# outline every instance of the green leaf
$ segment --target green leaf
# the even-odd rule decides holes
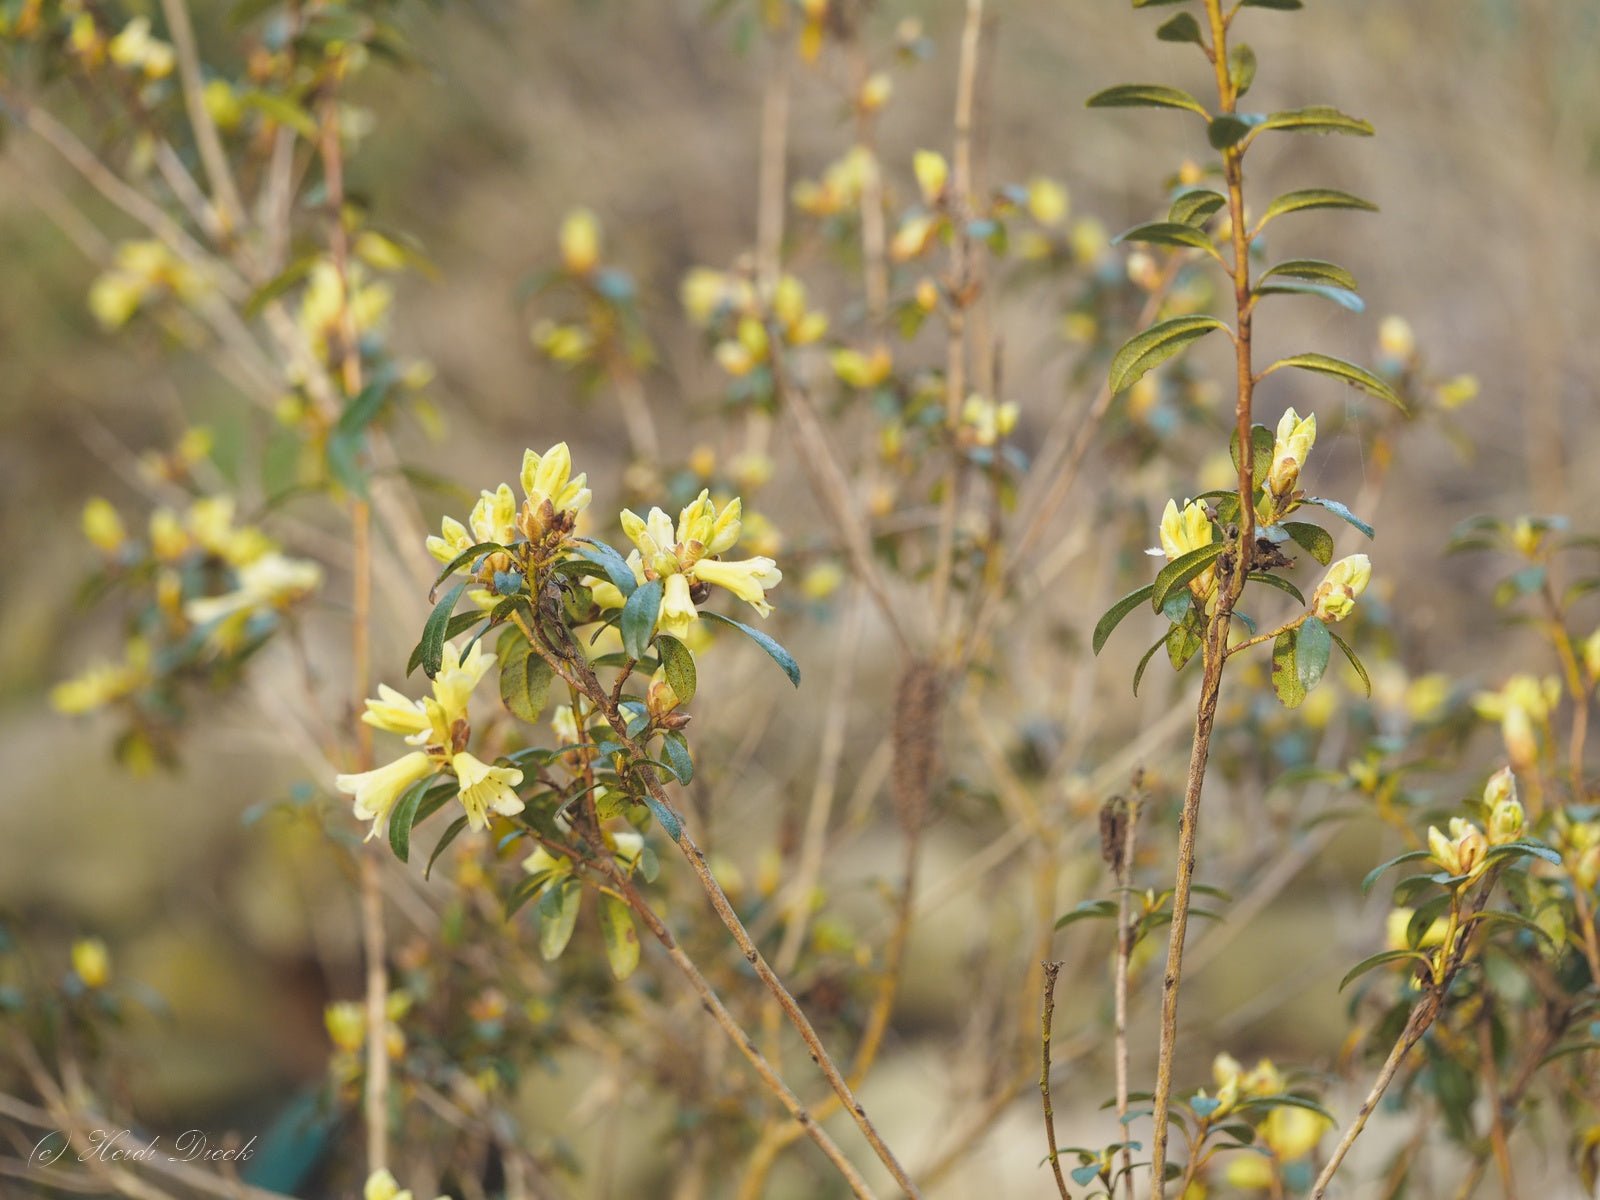
[[[610,895],[601,895],[600,916],[606,952],[613,975],[619,982],[627,979],[637,967],[640,959],[640,943],[631,912],[626,903]]]
[[[580,556],[600,566],[604,573],[626,598],[631,595],[639,585],[626,559],[608,544],[594,539],[579,538],[578,552]]]
[[[1225,150],[1239,143],[1266,120],[1265,115],[1250,113],[1220,114],[1209,122],[1207,134],[1209,143],[1216,149]]]
[[[1326,625],[1314,615],[1301,624],[1296,644],[1295,660],[1301,686],[1306,693],[1313,691],[1323,678],[1332,648],[1331,634]]]
[[[741,622],[710,611],[702,611],[700,615],[734,627],[761,647],[783,670],[795,687],[800,687],[801,671],[795,660],[783,646],[765,633]]]
[[[1276,282],[1259,284],[1253,291],[1256,296],[1283,294],[1316,296],[1333,302],[1354,313],[1362,313],[1365,309],[1365,303],[1358,294],[1347,289],[1304,280],[1281,279]]]
[[[1335,547],[1334,538],[1320,526],[1306,522],[1284,522],[1281,528],[1299,545],[1309,552],[1318,563],[1325,566],[1331,562]]]
[[[1169,633],[1163,633],[1145,652],[1138,663],[1133,676],[1132,685],[1133,694],[1137,696],[1139,687],[1144,673],[1149,663],[1157,651],[1165,645]]]
[[[413,656],[430,679],[436,675],[442,664],[443,647],[447,637],[447,629],[455,606],[466,589],[468,583],[462,582],[451,589],[438,603],[427,618],[418,647],[420,654]]]
[[[1498,923],[1511,925],[1519,929],[1530,931],[1542,939],[1553,944],[1555,939],[1536,923],[1521,914],[1506,910],[1485,910],[1470,918],[1469,921],[1485,923]]]
[[[1374,212],[1379,211],[1378,206],[1354,195],[1334,189],[1318,188],[1292,191],[1279,196],[1271,202],[1259,221],[1257,227],[1258,231],[1277,217],[1299,211],[1330,208]]]
[[[497,542],[487,541],[473,545],[452,558],[440,572],[430,587],[429,596],[430,602],[436,600],[437,587],[462,567],[474,561],[483,554],[505,550],[504,546]]]
[[[1374,129],[1368,122],[1348,115],[1328,106],[1313,106],[1300,109],[1283,111],[1269,114],[1261,124],[1259,128],[1266,129],[1319,133],[1338,133],[1362,136],[1372,136]]]
[[[425,869],[424,878],[428,879],[431,875],[431,870],[442,853],[468,826],[470,819],[466,816],[462,816],[453,821],[443,834],[431,853]]]
[[[1371,525],[1355,516],[1351,510],[1341,502],[1329,499],[1310,496],[1303,496],[1302,502],[1320,507],[1340,517],[1371,539],[1375,537],[1375,530]]]
[[[631,657],[637,660],[646,656],[659,614],[664,590],[663,582],[659,578],[638,586],[628,598],[621,612],[620,629],[625,651]]]
[[[1203,188],[1193,188],[1180,193],[1174,200],[1169,211],[1169,221],[1199,228],[1227,203],[1225,196],[1212,190]]]
[[[1058,930],[1085,919],[1114,919],[1119,911],[1116,902],[1104,899],[1083,901],[1055,922],[1054,928]]]
[[[1095,655],[1099,654],[1111,634],[1126,616],[1152,595],[1154,588],[1153,584],[1139,588],[1118,600],[1101,616],[1093,632],[1092,639],[1092,648]]]
[[[1367,393],[1392,404],[1403,412],[1407,411],[1404,403],[1390,385],[1370,371],[1335,357],[1318,353],[1309,352],[1278,360],[1262,372],[1262,377],[1282,368],[1291,367],[1326,375],[1340,380]]]
[[[1383,873],[1395,866],[1405,863],[1427,859],[1431,856],[1427,850],[1413,850],[1401,854],[1383,862],[1369,871],[1364,877],[1361,884],[1361,890],[1363,895],[1369,894],[1372,887]]]
[[[241,93],[239,99],[244,106],[255,109],[271,120],[288,127],[315,145],[318,139],[319,131],[314,118],[301,106],[288,98],[274,93],[256,90]]]
[[[673,636],[663,633],[656,636],[656,646],[668,684],[681,702],[688,703],[694,697],[697,687],[697,672],[692,654],[682,642]]]
[[[1280,263],[1270,268],[1262,274],[1261,280],[1276,277],[1285,277],[1323,284],[1353,291],[1358,291],[1357,279],[1346,268],[1330,262],[1314,259],[1294,259]]]
[[[503,705],[515,718],[530,724],[536,723],[545,706],[553,677],[552,667],[532,647],[520,629],[512,628],[501,636],[497,649],[500,662],[499,689]]]
[[[1273,1095],[1245,1099],[1238,1104],[1238,1109],[1245,1110],[1256,1108],[1274,1108],[1291,1107],[1304,1109],[1315,1113],[1326,1119],[1332,1126],[1337,1126],[1338,1122],[1324,1106],[1311,1098],[1288,1093],[1281,1093]]]
[[[582,886],[574,880],[566,879],[559,886],[545,892],[540,901],[540,953],[547,962],[560,958],[570,940],[575,926],[581,902]]]
[[[430,775],[408,787],[401,795],[390,814],[388,836],[392,851],[401,862],[408,862],[411,831],[417,819],[418,809],[426,792],[436,779],[438,775]]]
[[[1241,0],[1241,7],[1253,7],[1272,10],[1285,11],[1295,11],[1303,8],[1303,0]]]
[[[1296,599],[1299,603],[1304,604],[1305,600],[1303,595],[1296,585],[1284,578],[1265,572],[1253,572],[1246,577],[1248,581],[1264,584],[1286,593]]]
[[[1156,222],[1141,225],[1127,231],[1113,240],[1117,243],[1126,242],[1154,244],[1199,249],[1215,257],[1220,257],[1210,237],[1196,226],[1180,222]]]
[[[1196,19],[1190,13],[1181,13],[1167,20],[1156,31],[1156,37],[1164,41],[1178,43],[1192,43],[1203,47],[1205,43],[1200,27]]]
[[[1361,681],[1364,689],[1364,693],[1369,699],[1372,694],[1372,687],[1370,678],[1364,665],[1354,651],[1342,637],[1330,629],[1329,634],[1333,641],[1339,648]]]
[[[1257,57],[1249,45],[1241,43],[1230,48],[1228,59],[1228,72],[1230,81],[1235,90],[1236,97],[1243,97],[1253,84],[1257,71]]]
[[[1538,842],[1524,839],[1491,847],[1486,855],[1486,861],[1494,861],[1500,858],[1529,856],[1538,858],[1553,865],[1561,865],[1563,860],[1559,852],[1548,846]]]
[[[1158,574],[1152,586],[1151,599],[1154,610],[1159,612],[1172,592],[1199,575],[1229,547],[1227,542],[1219,540],[1189,552],[1166,564]]]
[[[1427,954],[1417,950],[1388,950],[1368,957],[1354,966],[1341,980],[1338,990],[1342,992],[1347,985],[1362,975],[1378,966],[1406,959],[1415,959],[1424,966],[1431,968],[1431,962]]]
[[[692,781],[694,773],[693,763],[685,736],[681,732],[673,730],[666,733],[663,739],[663,748],[669,768],[680,784],[686,785]]]
[[[1275,639],[1271,659],[1271,680],[1275,693],[1282,704],[1289,709],[1296,709],[1306,699],[1306,692],[1297,663],[1297,630],[1287,630]]]
[[[1170,625],[1165,641],[1170,661],[1175,671],[1180,671],[1202,647],[1202,634],[1195,630],[1192,619]]]
[[[1266,479],[1270,471],[1275,449],[1275,437],[1273,429],[1261,424],[1254,424],[1251,428],[1252,464],[1252,481],[1259,485]],[[1230,455],[1235,472],[1240,468],[1240,458],[1237,431],[1235,430],[1230,437]]]
[[[1172,319],[1153,326],[1134,336],[1118,350],[1112,361],[1109,374],[1109,383],[1113,394],[1125,391],[1152,369],[1169,359],[1193,341],[1216,329],[1226,329],[1222,321],[1210,316],[1192,315]]]
[[[1137,9],[1147,7],[1152,7],[1169,5],[1188,2],[1185,0],[1133,0],[1133,8]]]
[[[1209,114],[1199,100],[1183,90],[1158,84],[1125,84],[1106,89],[1090,97],[1085,104],[1091,108],[1126,107],[1153,107],[1186,110],[1207,118]]]

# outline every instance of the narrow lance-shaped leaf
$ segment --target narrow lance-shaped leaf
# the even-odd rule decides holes
[[[1261,280],[1277,277],[1287,277],[1357,291],[1358,283],[1354,275],[1345,268],[1334,263],[1315,259],[1295,259],[1276,264],[1262,273]]]
[[[434,678],[441,666],[447,629],[455,606],[466,589],[468,583],[462,582],[451,589],[437,604],[426,621],[418,647],[420,653],[414,654],[414,660],[420,664],[428,678]]]
[[[714,612],[704,611],[700,615],[734,627],[761,647],[783,670],[795,687],[799,687],[801,680],[800,667],[790,653],[777,641],[761,631],[743,623]]]
[[[1287,366],[1333,377],[1406,411],[1404,403],[1389,384],[1370,371],[1343,360],[1324,354],[1309,352],[1277,360],[1262,372],[1263,377]]]
[[[1220,540],[1186,553],[1162,568],[1152,586],[1151,596],[1152,606],[1159,613],[1172,592],[1204,572],[1228,547],[1228,542]]]
[[[1194,96],[1180,89],[1158,84],[1125,84],[1106,89],[1090,97],[1086,103],[1086,107],[1097,108],[1120,107],[1153,107],[1186,110],[1208,118],[1208,111]]]
[[[1218,192],[1203,188],[1194,188],[1183,192],[1174,199],[1169,211],[1169,221],[1199,227],[1226,204],[1226,198]]]
[[[1301,502],[1321,507],[1338,516],[1357,529],[1370,539],[1375,538],[1375,530],[1373,526],[1357,517],[1348,507],[1341,502],[1325,498],[1305,496]]]
[[[1153,244],[1202,250],[1215,258],[1221,258],[1210,237],[1195,225],[1179,222],[1156,222],[1137,226],[1118,236],[1114,241]]]
[[[1371,136],[1374,132],[1373,127],[1366,121],[1349,115],[1329,106],[1312,106],[1300,109],[1269,113],[1259,127],[1265,129],[1320,133],[1339,133],[1360,136]]]
[[[1306,690],[1301,678],[1296,659],[1297,643],[1297,630],[1287,630],[1276,638],[1273,645],[1271,664],[1271,681],[1276,695],[1285,707],[1291,709],[1297,708],[1306,699]]]
[[[664,588],[661,579],[655,579],[637,587],[624,604],[619,623],[625,651],[634,659],[641,659],[647,654],[660,609]]]
[[[1352,194],[1332,189],[1318,188],[1293,191],[1279,196],[1272,201],[1258,222],[1257,233],[1277,217],[1295,212],[1320,209],[1340,209],[1371,212],[1379,211],[1378,206]]]
[[[418,809],[424,795],[438,776],[431,775],[410,785],[402,794],[391,811],[389,823],[388,836],[392,851],[401,862],[408,862],[411,831],[417,819]]]
[[[697,672],[692,654],[682,642],[669,634],[657,634],[656,645],[667,681],[673,692],[681,702],[686,703],[693,699],[697,688]]]
[[[560,958],[571,938],[579,911],[582,893],[581,885],[572,880],[567,880],[557,887],[545,892],[539,903],[540,925],[540,953],[547,962]]]
[[[1312,616],[1301,625],[1296,642],[1295,660],[1301,686],[1306,693],[1314,690],[1321,681],[1327,666],[1332,646],[1330,630],[1319,618]]]
[[[1256,297],[1278,294],[1293,295],[1308,295],[1328,300],[1354,313],[1362,313],[1365,309],[1365,303],[1357,293],[1341,287],[1304,280],[1280,278],[1276,280],[1259,283],[1254,290]]]
[[[625,903],[610,895],[602,895],[600,906],[600,917],[607,956],[614,977],[619,981],[625,981],[637,967],[640,957],[640,943],[631,912]]]
[[[1139,588],[1118,600],[1101,616],[1093,632],[1092,639],[1093,653],[1097,655],[1103,648],[1110,635],[1125,617],[1151,596],[1154,589],[1153,584]]]
[[[1109,374],[1109,384],[1113,394],[1122,392],[1133,385],[1149,371],[1174,356],[1192,342],[1214,330],[1227,328],[1220,320],[1210,316],[1193,315],[1174,318],[1151,327],[1136,335],[1121,347],[1113,358]]]

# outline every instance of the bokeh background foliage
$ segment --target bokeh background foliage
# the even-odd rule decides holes
[[[131,777],[112,763],[95,731],[48,712],[46,689],[113,641],[71,601],[86,557],[76,528],[86,490],[136,508],[146,490],[129,454],[169,446],[188,423],[212,429],[216,478],[253,485],[264,430],[202,359],[153,326],[106,338],[89,313],[80,221],[117,226],[102,204],[22,134],[8,129],[0,185],[3,536],[11,566],[1,593],[0,908],[42,948],[95,932],[113,945],[118,973],[161,994],[165,1005],[127,1030],[126,1094],[151,1128],[265,1128],[327,1076],[326,1002],[359,991],[358,931],[343,862],[312,821],[265,810],[327,789],[277,752],[240,697],[195,712],[178,769]],[[1362,282],[1370,313],[1404,312],[1431,361],[1478,377],[1482,394],[1438,429],[1406,437],[1394,468],[1373,461],[1324,388],[1279,376],[1262,387],[1263,404],[1327,413],[1312,491],[1356,497],[1381,473],[1376,637],[1399,653],[1378,665],[1371,710],[1346,688],[1336,711],[1261,720],[1225,760],[1205,836],[1217,873],[1259,878],[1264,840],[1298,828],[1300,791],[1268,786],[1346,719],[1352,740],[1401,725],[1415,679],[1438,673],[1458,696],[1493,684],[1529,652],[1500,627],[1478,564],[1442,556],[1447,530],[1474,512],[1596,511],[1595,340],[1586,334],[1600,247],[1595,211],[1600,148],[1600,7],[1557,0],[1329,0],[1251,31],[1276,108],[1334,99],[1378,127],[1373,141],[1288,139],[1252,159],[1263,193],[1326,182],[1376,201],[1380,219],[1314,215],[1274,234],[1279,254],[1338,252]],[[510,477],[521,449],[566,439],[598,488],[617,498],[659,492],[699,446],[732,455],[722,376],[677,302],[686,271],[729,262],[753,244],[764,50],[752,5],[456,2],[400,10],[419,65],[368,72],[351,96],[374,114],[347,182],[383,226],[415,234],[433,269],[396,278],[391,340],[436,366],[429,410],[401,419],[396,434],[430,516],[464,508],[449,482]],[[1074,524],[1128,522],[1127,504],[1101,500],[1114,485],[1154,506],[1193,473],[1181,436],[1194,418],[1160,405],[1114,417],[1114,445],[1091,460],[1053,539],[1065,539],[966,711],[971,730],[925,844],[918,924],[888,1046],[869,1095],[916,1160],[937,1157],[940,1128],[1002,1073],[993,1035],[1029,966],[1036,906],[1023,843],[993,847],[1015,817],[999,793],[1016,786],[1044,798],[1068,847],[1092,848],[1098,806],[1141,760],[1152,802],[1170,805],[1181,774],[1182,726],[1158,727],[1167,680],[1128,696],[1129,646],[1091,662],[1086,629],[1137,563],[1114,537],[1071,543]],[[708,661],[694,730],[706,765],[693,800],[707,840],[755,905],[774,857],[797,839],[828,707],[846,703],[840,845],[828,868],[828,922],[840,943],[808,982],[814,1001],[848,1005],[847,966],[882,933],[897,838],[880,798],[895,659],[883,629],[870,628],[847,691],[829,691],[844,605],[791,590],[774,622],[809,674],[799,695],[753,650]],[[995,4],[980,87],[980,171],[990,182],[1050,175],[1070,188],[1073,220],[1092,213],[1113,231],[1149,218],[1173,165],[1195,152],[1178,123],[1085,111],[1082,98],[1124,78],[1185,78],[1193,55],[1133,31],[1123,5]],[[1215,1048],[1332,1065],[1344,1048],[1345,1004],[1331,984],[1381,936],[1382,906],[1348,887],[1375,858],[1376,831],[1356,823],[1326,846],[1269,904],[1202,947],[1186,998],[1187,1075],[1199,1079]],[[523,1077],[516,1105],[542,1140],[592,1164],[574,1195],[668,1195],[683,1118],[638,1076],[690,1069],[664,1052],[624,1061],[600,1038],[550,1044],[545,1069]],[[538,355],[528,337],[542,302],[527,285],[554,260],[560,216],[581,203],[603,220],[607,257],[632,273],[656,357],[641,378],[663,440],[662,460],[633,472],[614,401]],[[993,322],[1004,331],[1004,396],[1021,404],[1013,444],[1028,455],[1060,407],[1087,399],[1062,320],[1076,292],[1020,280],[996,294]],[[928,61],[894,70],[895,94],[879,120],[880,151],[906,193],[913,149],[948,144],[959,5],[884,4],[867,19],[883,45],[906,16],[923,21]],[[850,145],[848,100],[826,71],[797,72],[789,162],[793,178],[813,177]],[[1023,1094],[985,1142],[986,1172],[952,1175],[941,1196],[999,1178],[996,1195],[1045,1195],[1032,1097]],[[1262,333],[1267,355],[1321,345],[1359,360],[1374,356],[1375,321],[1286,303]],[[831,559],[826,521],[780,447],[763,500],[800,567]],[[305,617],[319,672],[338,678],[346,613],[334,592]],[[1097,1131],[1109,1064],[1090,1052],[1058,1106]],[[789,264],[827,301],[843,298],[828,247],[801,243]],[[1045,903],[1059,913],[1104,886],[1093,853],[1081,854]],[[1106,1004],[1103,987],[1063,987],[1056,1029],[1094,1026]],[[195,5],[202,44],[229,53],[224,6]],[[380,630],[377,662],[402,663],[415,633],[397,625]],[[797,1170],[772,1192],[804,1196],[816,1182]],[[649,1004],[677,1004],[676,994],[649,983]],[[281,680],[298,668],[275,658],[261,668]]]

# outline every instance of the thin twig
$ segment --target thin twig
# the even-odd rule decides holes
[[[1051,1046],[1056,984],[1063,964],[1058,961],[1047,961],[1042,964],[1043,974],[1043,1006],[1041,1020],[1041,1071],[1038,1084],[1041,1095],[1049,1159],[1060,1196],[1064,1200],[1070,1200],[1070,1194],[1060,1165],[1054,1121],[1054,1114],[1050,1086]]]

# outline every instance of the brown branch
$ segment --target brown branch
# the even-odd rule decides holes
[[[1062,963],[1058,961],[1043,962],[1043,1006],[1041,1018],[1041,1071],[1038,1084],[1041,1096],[1050,1162],[1060,1197],[1064,1200],[1071,1200],[1066,1181],[1061,1169],[1054,1122],[1054,1114],[1050,1088],[1051,1045],[1056,986]]]

